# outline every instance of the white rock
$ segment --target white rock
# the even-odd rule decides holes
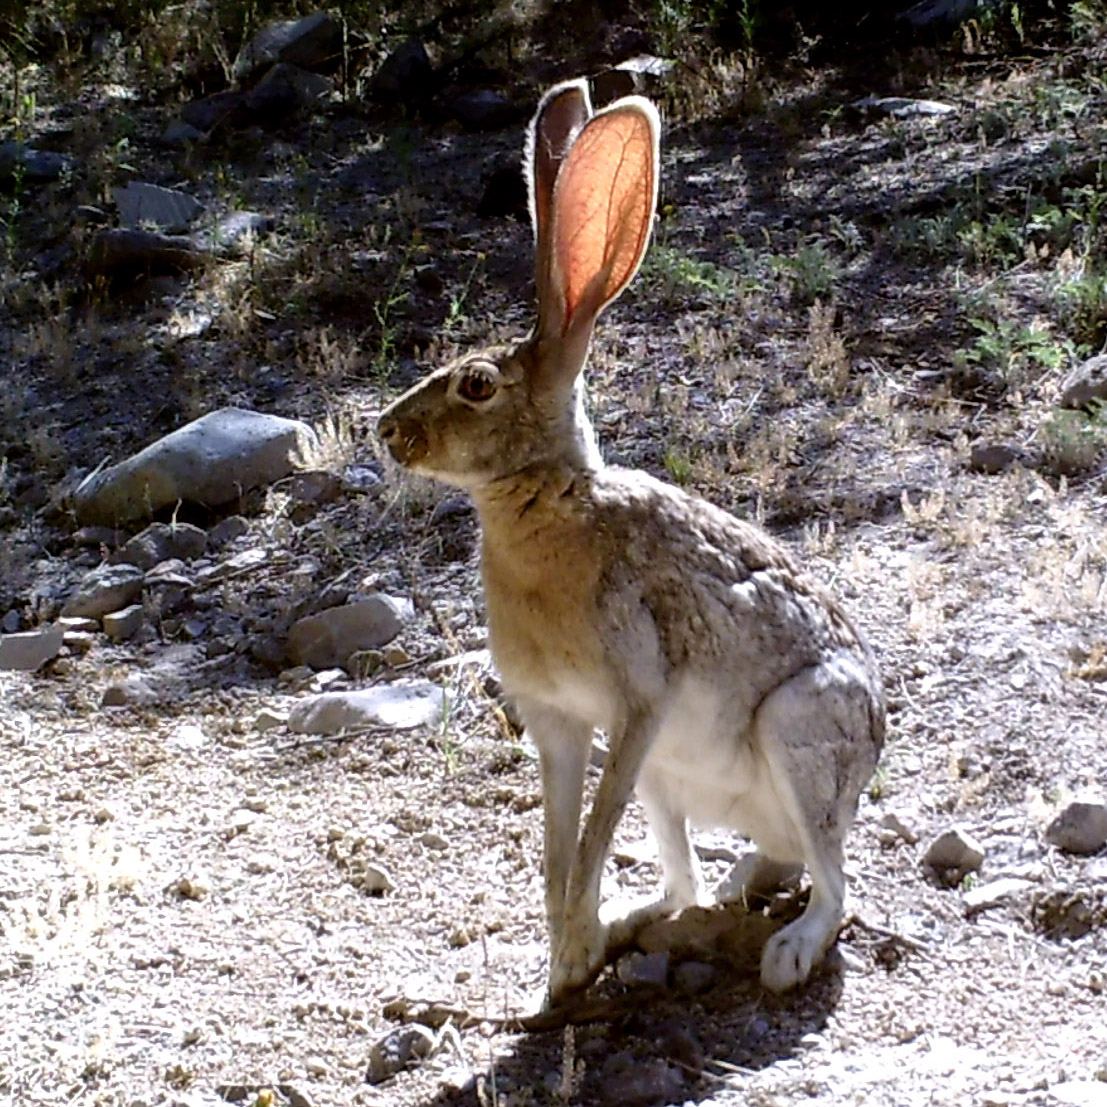
[[[1074,1107],[1107,1107],[1107,1083],[1097,1080],[1073,1080],[1054,1084],[1048,1089],[1048,1093],[1056,1102]]]
[[[73,632],[96,632],[99,628],[97,620],[82,616],[62,616],[57,621],[57,625],[61,627],[66,634]]]
[[[869,96],[852,102],[854,108],[876,111],[900,118],[915,116],[940,116],[954,113],[958,110],[953,105],[926,99],[916,99],[901,97],[885,97]]]
[[[967,913],[973,913],[994,907],[1032,886],[1033,882],[1024,878],[1012,877],[1004,877],[971,887],[962,895],[962,903]]]
[[[80,616],[96,619],[129,606],[141,597],[144,580],[143,571],[132,565],[122,564],[118,565],[102,565],[88,573],[75,592],[66,602],[62,609],[62,616]]]
[[[237,499],[244,490],[276,481],[292,472],[294,458],[310,454],[318,445],[315,433],[303,422],[236,408],[225,408],[209,413],[166,436],[125,461],[89,475],[76,490],[74,507],[79,522],[115,525],[143,517],[181,500],[214,507]]]
[[[330,692],[314,696],[296,705],[290,713],[288,724],[293,733],[336,734],[346,730],[377,726],[408,729],[440,720],[447,701],[445,693],[439,686],[424,680],[400,681],[363,690]]]
[[[55,625],[36,628],[31,631],[0,635],[0,670],[13,670],[33,672],[57,655],[64,641],[65,632],[62,626]]]
[[[904,819],[900,813],[893,811],[884,813],[880,821],[881,827],[891,831],[894,836],[913,846],[918,840],[918,835]]]
[[[142,626],[144,621],[144,609],[142,604],[132,604],[117,612],[105,614],[103,618],[103,628],[105,633],[112,641],[119,642],[127,640],[134,636]]]
[[[208,739],[199,725],[188,723],[184,723],[177,727],[168,737],[168,744],[182,751],[195,751],[203,748],[208,745]]]
[[[390,874],[387,869],[382,866],[372,863],[366,863],[359,867],[357,871],[351,878],[351,882],[362,891],[369,895],[381,895],[394,890],[395,886]]]
[[[1107,844],[1107,803],[1082,800],[1076,800],[1069,803],[1052,821],[1046,829],[1045,838],[1047,842],[1066,852],[1082,855],[1095,854]]]
[[[296,665],[308,665],[315,669],[323,669],[343,664],[355,652],[380,648],[396,636],[413,613],[410,601],[382,594],[377,594],[349,603],[326,609],[297,621],[289,633],[287,648],[290,657]]]

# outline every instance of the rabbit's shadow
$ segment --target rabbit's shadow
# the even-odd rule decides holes
[[[492,1103],[555,1104],[576,1107],[684,1104],[706,1100],[805,1048],[804,1037],[823,1030],[842,993],[840,959],[833,953],[804,987],[781,997],[765,992],[758,979],[757,964],[764,939],[780,925],[760,914],[739,912],[733,906],[724,909],[733,919],[743,916],[708,953],[672,952],[669,976],[672,987],[623,986],[609,974],[589,992],[587,1021],[489,1042],[493,1060],[463,1086],[444,1088],[423,1102],[424,1107],[479,1107]],[[697,978],[710,986],[692,995],[687,985]],[[716,917],[719,909],[693,909]]]

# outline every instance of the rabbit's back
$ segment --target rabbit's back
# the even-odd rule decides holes
[[[563,709],[601,729],[610,729],[630,701],[659,704],[670,700],[688,704],[717,702],[720,727],[697,728],[727,735],[720,757],[731,757],[741,741],[749,741],[758,705],[796,675],[838,659],[829,671],[877,702],[881,684],[869,647],[829,594],[802,572],[785,549],[760,530],[701,500],[640,472],[607,468],[530,487],[524,480],[502,505],[501,519],[485,507],[484,577],[494,651],[509,691]]]

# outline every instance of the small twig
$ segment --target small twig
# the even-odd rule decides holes
[[[566,1026],[597,1022],[612,1021],[641,1007],[640,997],[629,994],[615,998],[582,996],[550,1010],[543,1010],[531,1015],[511,1015],[499,1016],[477,1012],[451,1004],[400,997],[386,1004],[383,1012],[385,1017],[399,1021],[414,1021],[436,1029],[451,1020],[457,1028],[464,1030],[479,1024],[510,1032],[534,1033],[562,1029]]]
[[[867,921],[857,914],[852,914],[846,921],[845,927],[854,926],[875,937],[892,941],[915,953],[925,953],[929,952],[926,944],[895,931],[888,929]]]

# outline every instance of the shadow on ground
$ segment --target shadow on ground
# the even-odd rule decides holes
[[[807,1035],[821,1031],[840,1000],[842,983],[835,956],[802,990],[779,997],[765,991],[757,980],[757,967],[764,942],[781,921],[731,905],[706,911],[696,922],[730,920],[730,927],[715,937],[708,952],[679,949],[688,934],[684,916],[670,923],[673,948],[669,977],[673,987],[624,986],[611,974],[568,1010],[569,1022],[555,1028],[490,1042],[492,1060],[463,1087],[446,1087],[424,1102],[425,1107],[476,1107],[506,1101],[628,1107],[702,1102],[736,1079],[795,1055]],[[679,985],[698,979],[714,981],[708,989],[693,995]],[[798,901],[788,899],[787,915],[795,915]]]

